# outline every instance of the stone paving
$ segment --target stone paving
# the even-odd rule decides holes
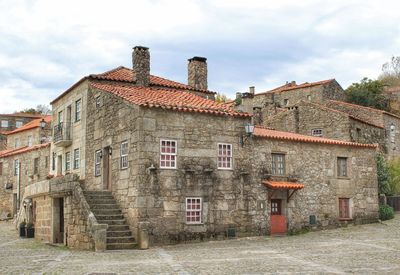
[[[393,220],[374,224],[358,226],[349,226],[345,228],[315,232],[294,236],[280,237],[257,237],[232,240],[185,244],[172,246],[156,247],[143,251],[137,250],[109,251],[102,253],[70,250],[64,247],[55,247],[30,239],[20,239],[16,237],[17,233],[10,222],[0,222],[0,274],[345,274],[349,273],[358,274],[400,274],[400,214]]]

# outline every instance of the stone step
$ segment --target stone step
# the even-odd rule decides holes
[[[122,213],[120,209],[92,209],[92,211],[95,215],[97,217],[99,215],[113,215],[122,214]]]
[[[90,205],[105,204],[116,204],[116,202],[114,198],[110,199],[86,199],[88,204]]]
[[[129,225],[125,224],[121,224],[123,225],[109,225],[107,229],[107,232],[124,231],[130,230]]]
[[[111,195],[85,195],[85,197],[87,201],[92,200],[111,200],[115,198],[110,194]]]
[[[97,220],[99,224],[117,225],[125,225],[126,223],[125,219],[120,219],[118,220]]]
[[[132,249],[136,248],[137,244],[135,243],[107,243],[106,248],[107,246],[107,250],[119,250],[128,249]]]
[[[130,230],[114,231],[108,231],[107,229],[107,237],[132,237],[132,232]]]
[[[112,210],[118,209],[119,211],[119,208],[117,204],[109,204],[103,203],[105,204],[89,204],[90,207],[92,211],[95,210],[106,210],[110,209],[108,210],[114,209]]]
[[[121,214],[105,215],[97,215],[95,214],[96,219],[99,220],[123,220],[124,218],[125,217]]]
[[[125,236],[121,237],[107,237],[107,244],[112,243],[134,243],[135,241],[135,240],[132,236],[128,237],[130,236]]]

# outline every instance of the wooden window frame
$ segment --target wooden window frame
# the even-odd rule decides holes
[[[337,157],[337,177],[340,178],[348,178],[349,174],[348,169],[348,158],[346,157]],[[345,163],[345,167],[343,167],[343,162]]]
[[[201,197],[186,197],[185,200],[185,218],[186,224],[202,224],[203,217],[203,206],[202,204],[203,202]],[[194,206],[197,208],[192,208]],[[194,200],[195,202],[192,201]]]
[[[317,137],[323,137],[323,129],[321,128],[316,128],[311,130],[311,135]],[[316,133],[316,132],[320,132],[321,133]]]
[[[74,166],[73,168],[75,169],[79,169],[80,167],[80,148],[76,148],[78,149],[74,149],[74,153],[73,158],[74,162]]]
[[[339,206],[339,219],[342,220],[350,220],[352,219],[351,206],[351,199],[349,198],[339,198],[338,204]]]
[[[163,169],[177,169],[177,162],[178,144],[176,140],[166,139],[161,139],[160,142],[160,168]],[[167,152],[168,148],[169,148],[170,152]],[[171,152],[172,149],[174,149],[174,152]],[[168,143],[170,143],[169,147],[168,144]],[[163,149],[164,147],[164,151],[163,153]],[[165,143],[164,145],[162,144]],[[171,145],[174,144],[173,146]]]
[[[122,142],[121,141],[120,150],[120,169],[127,169],[129,165],[129,158],[128,160],[129,152],[129,145],[127,140],[126,140]],[[125,145],[125,149],[124,147]]]
[[[95,159],[94,164],[95,162],[94,172],[94,176],[97,177],[101,176],[101,164],[102,154],[102,150],[100,149],[95,151]]]
[[[75,122],[79,122],[81,119],[82,102],[82,101],[83,100],[79,99],[75,101]]]
[[[71,169],[71,152],[66,152],[65,155],[65,169],[66,173],[68,170],[68,173]]]
[[[233,145],[228,143],[218,143],[217,146],[217,169],[220,170],[233,170]]]
[[[273,175],[277,175],[281,176],[286,175],[286,154],[282,153],[272,153],[271,156],[271,174]],[[282,162],[280,162],[279,163],[278,157],[282,157]],[[281,163],[282,163],[282,168],[281,168],[277,166]],[[282,173],[278,171],[282,170]],[[277,161],[278,159],[278,163]]]

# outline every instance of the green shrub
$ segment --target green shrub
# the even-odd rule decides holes
[[[392,219],[394,218],[394,209],[388,205],[384,204],[382,205],[380,205],[379,212],[379,217],[382,221]]]

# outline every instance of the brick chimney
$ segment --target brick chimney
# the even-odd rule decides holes
[[[132,59],[134,76],[133,76],[137,86],[149,86],[150,80],[150,57],[149,48],[141,46],[136,46],[133,48]]]
[[[206,61],[207,59],[203,57],[194,57],[190,59],[187,60],[189,61],[188,66],[188,85],[193,87],[197,89],[207,90],[208,87],[207,82],[207,65]]]

